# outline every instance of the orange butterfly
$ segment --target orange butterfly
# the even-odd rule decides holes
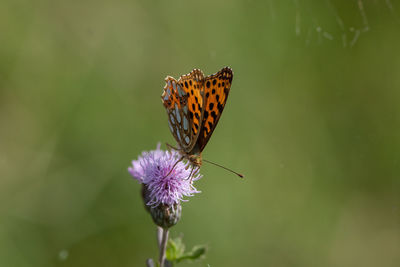
[[[161,96],[163,104],[167,111],[169,127],[179,146],[178,150],[182,156],[179,161],[185,158],[192,164],[192,172],[195,166],[198,170],[202,164],[202,158],[201,154],[212,134],[218,122],[226,103],[231,86],[233,77],[232,68],[226,67],[216,73],[205,77],[201,70],[195,69],[187,75],[182,75],[178,81],[172,77],[168,76],[165,78],[166,83],[163,93]]]

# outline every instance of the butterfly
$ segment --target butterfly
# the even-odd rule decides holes
[[[178,150],[181,155],[181,160],[186,159],[192,164],[192,169],[197,168],[197,172],[202,164],[202,152],[207,144],[220,118],[226,103],[231,86],[233,77],[233,72],[231,68],[225,67],[216,73],[205,77],[203,73],[200,69],[195,69],[188,74],[182,76],[177,80],[170,76],[165,77],[166,84],[161,96],[162,102],[167,111],[169,128],[179,146]]]

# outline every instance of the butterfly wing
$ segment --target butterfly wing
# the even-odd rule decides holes
[[[204,83],[204,110],[202,122],[202,126],[200,130],[200,134],[197,141],[200,151],[202,151],[206,145],[210,138],[220,118],[226,103],[229,92],[231,87],[233,76],[233,71],[229,67],[225,67],[215,74],[206,77]]]
[[[203,98],[202,93],[204,81],[204,75],[200,70],[196,69],[191,72],[190,74],[184,75],[177,81],[173,78],[169,76],[165,79],[166,83],[161,98],[168,115],[168,120],[170,129],[180,148],[189,153],[195,145],[200,132],[203,107]]]

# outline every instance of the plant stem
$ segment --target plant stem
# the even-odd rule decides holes
[[[166,248],[168,240],[169,230],[167,229],[163,229],[162,227],[162,235],[161,242],[159,247],[160,249],[160,254],[159,259],[160,267],[164,267],[165,260],[166,256]]]

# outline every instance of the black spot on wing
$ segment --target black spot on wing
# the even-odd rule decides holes
[[[217,116],[214,110],[213,112],[212,110],[211,115],[213,118],[215,122],[217,117]]]
[[[223,108],[224,108],[222,104],[218,103],[217,107],[220,114],[221,112],[222,114]]]
[[[209,103],[209,109],[212,110],[214,106],[214,103]]]

